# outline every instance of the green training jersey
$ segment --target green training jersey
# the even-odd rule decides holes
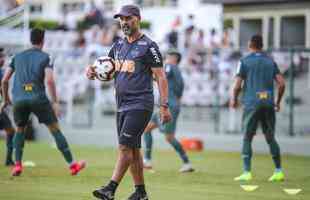
[[[11,67],[15,74],[14,76],[13,89],[12,88],[13,104],[20,101],[31,100],[44,101],[48,101],[47,95],[46,95],[44,82],[45,74],[45,68],[53,68],[53,66],[49,55],[41,50],[37,48],[31,48],[20,53],[14,56],[9,66]]]
[[[169,95],[168,101],[169,105],[169,107],[175,109],[179,109],[180,107],[180,100],[183,94],[184,88],[184,81],[179,68],[177,65],[165,65],[165,69],[166,75],[168,81]]]
[[[266,105],[273,106],[274,104],[274,80],[276,75],[280,72],[276,63],[269,57],[265,54],[261,52],[252,53],[245,57],[240,60],[237,72],[237,76],[241,77],[244,81],[242,103],[246,109],[254,109],[258,106],[262,105]]]

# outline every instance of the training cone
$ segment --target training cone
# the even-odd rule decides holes
[[[259,186],[257,185],[240,185],[241,188],[247,192],[251,192],[256,190]]]
[[[23,166],[26,167],[34,167],[37,165],[32,161],[25,161],[24,163],[23,161]]]
[[[285,192],[290,195],[296,195],[302,191],[302,189],[283,189],[284,191]]]
[[[182,138],[180,141],[181,144],[183,148],[187,151],[194,151],[199,152],[203,150],[203,141],[201,139],[195,138]]]
[[[51,148],[56,149],[57,149],[57,146],[55,142],[53,142],[50,144]]]

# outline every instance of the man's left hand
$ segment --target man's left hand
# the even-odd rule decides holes
[[[163,124],[169,122],[172,118],[171,114],[168,107],[165,107],[161,106],[160,109],[160,117],[161,121]]]

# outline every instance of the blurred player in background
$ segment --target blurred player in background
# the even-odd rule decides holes
[[[45,30],[33,29],[30,34],[32,47],[14,56],[2,80],[2,87],[3,101],[1,107],[1,112],[7,105],[12,104],[8,93],[9,85],[9,80],[15,72],[12,94],[13,100],[13,109],[14,119],[17,129],[14,140],[15,158],[16,163],[12,171],[12,176],[18,176],[23,172],[22,161],[23,151],[25,136],[25,130],[30,114],[33,113],[37,116],[40,123],[44,123],[52,134],[54,138],[58,148],[63,155],[70,168],[71,174],[75,175],[85,167],[85,162],[75,162],[73,158],[66,139],[65,138],[59,127],[57,116],[59,112],[59,104],[56,92],[56,88],[54,79],[52,62],[48,54],[42,51],[44,40]],[[45,86],[46,84],[52,102],[49,101],[45,91]]]
[[[12,159],[13,147],[13,140],[15,132],[15,130],[12,125],[11,121],[5,111],[2,111],[0,114],[0,130],[4,130],[6,134],[6,147],[7,149],[6,154],[5,165],[8,166],[14,165],[13,158]],[[5,62],[5,58],[4,49],[0,47],[0,79],[2,79],[3,75],[3,67]],[[2,92],[1,94],[0,100],[2,103]]]
[[[236,181],[248,181],[252,179],[251,169],[252,147],[252,141],[257,129],[259,123],[261,126],[267,143],[268,143],[275,166],[275,172],[269,179],[269,181],[280,181],[284,180],[284,174],[281,167],[281,160],[280,149],[275,137],[276,112],[280,111],[280,105],[285,89],[285,81],[278,68],[277,64],[269,57],[262,52],[263,44],[263,38],[259,35],[254,35],[249,42],[249,46],[250,54],[240,60],[233,88],[233,92],[230,104],[231,107],[236,108],[238,104],[238,96],[242,88],[243,96],[242,101],[244,108],[242,120],[242,131],[244,135],[242,151],[244,170],[243,174],[240,176],[235,178]],[[276,101],[274,101],[274,81],[276,82],[278,90]]]
[[[159,113],[153,113],[151,120],[146,128],[144,132],[144,140],[145,144],[144,155],[144,168],[151,169],[152,167],[151,158],[152,160],[152,154],[153,138],[151,132],[154,128],[159,128],[160,132],[164,133],[167,142],[173,147],[180,157],[183,163],[183,165],[179,171],[182,172],[190,172],[194,171],[190,162],[187,155],[182,146],[175,136],[177,121],[179,115],[180,109],[180,101],[183,94],[184,88],[184,82],[180,70],[178,66],[181,60],[181,55],[176,49],[172,49],[167,52],[165,63],[165,68],[166,76],[168,81],[169,95],[168,101],[169,105],[169,109],[172,115],[172,120],[169,122],[164,124],[161,122]]]
[[[140,31],[140,23],[141,17],[139,7],[132,5],[127,5],[122,7],[119,13],[114,16],[114,18],[120,18],[121,28],[126,38],[118,40],[114,43],[108,55],[115,60],[116,70],[114,81],[115,85],[117,108],[117,127],[119,146],[118,148],[119,152],[118,159],[113,174],[109,183],[94,191],[93,194],[97,198],[105,200],[114,200],[114,196],[117,188],[123,177],[129,168],[135,185],[135,190],[127,200],[148,200],[148,196],[145,189],[143,169],[143,160],[140,152],[142,135],[152,115],[154,105],[153,86],[153,74],[157,82],[160,93],[160,111],[162,122],[168,122],[171,118],[168,106],[168,86],[167,81],[163,67],[162,56],[156,43]],[[87,77],[93,80],[96,75],[90,66],[87,71]]]

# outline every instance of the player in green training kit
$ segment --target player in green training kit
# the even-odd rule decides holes
[[[5,72],[2,82],[2,87],[3,101],[1,107],[1,111],[12,102],[8,94],[9,80],[15,72],[12,92],[13,102],[13,109],[14,119],[17,129],[14,139],[15,159],[16,163],[12,171],[12,176],[18,176],[23,172],[22,161],[23,151],[25,136],[24,131],[30,114],[32,113],[36,115],[40,123],[44,123],[52,134],[54,138],[58,148],[63,155],[70,167],[71,174],[75,175],[85,167],[85,162],[75,162],[72,157],[72,155],[67,142],[59,127],[56,115],[58,115],[58,107],[59,107],[53,73],[53,66],[48,54],[42,51],[42,49],[44,42],[44,30],[36,29],[32,29],[30,36],[31,42],[33,46],[29,49],[22,52],[14,56],[9,67]],[[49,102],[45,90],[45,82],[51,98],[52,103]]]
[[[180,100],[182,96],[184,88],[184,82],[180,71],[178,65],[181,60],[181,55],[178,51],[174,50],[167,51],[165,62],[165,69],[167,80],[168,78],[169,96],[168,105],[172,115],[172,120],[166,124],[161,123],[159,113],[153,113],[151,120],[146,128],[144,132],[144,140],[145,144],[144,157],[144,169],[152,169],[151,159],[153,140],[151,132],[155,128],[159,127],[160,132],[164,133],[167,141],[175,150],[179,155],[183,162],[183,167],[178,171],[183,172],[190,172],[194,171],[190,163],[187,155],[183,148],[179,142],[175,137],[176,126],[177,120],[180,110]]]
[[[0,115],[0,130],[4,130],[6,134],[6,145],[7,149],[6,156],[5,165],[8,166],[14,165],[13,158],[12,160],[13,146],[13,140],[15,132],[15,130],[12,125],[11,121],[5,112],[1,112]],[[0,79],[2,79],[3,75],[3,70],[2,68],[5,62],[5,56],[3,52],[4,51],[3,48],[0,48]],[[0,101],[2,101],[2,97],[0,97],[1,99]]]
[[[244,108],[242,120],[242,131],[244,135],[242,151],[242,155],[244,168],[244,173],[240,176],[235,178],[236,181],[248,181],[252,179],[251,169],[252,147],[252,141],[257,129],[259,123],[261,126],[267,143],[268,143],[273,160],[276,168],[274,174],[269,179],[269,181],[284,181],[284,174],[281,167],[281,160],[280,149],[274,135],[276,119],[275,112],[280,111],[280,105],[285,89],[285,81],[278,68],[276,63],[269,57],[262,52],[263,42],[261,35],[254,35],[249,42],[249,48],[251,53],[247,56],[241,59],[238,68],[233,88],[233,92],[230,104],[231,107],[236,108],[238,104],[238,96],[242,88],[243,96],[242,101]],[[276,82],[278,91],[276,101],[274,101],[274,81]]]

